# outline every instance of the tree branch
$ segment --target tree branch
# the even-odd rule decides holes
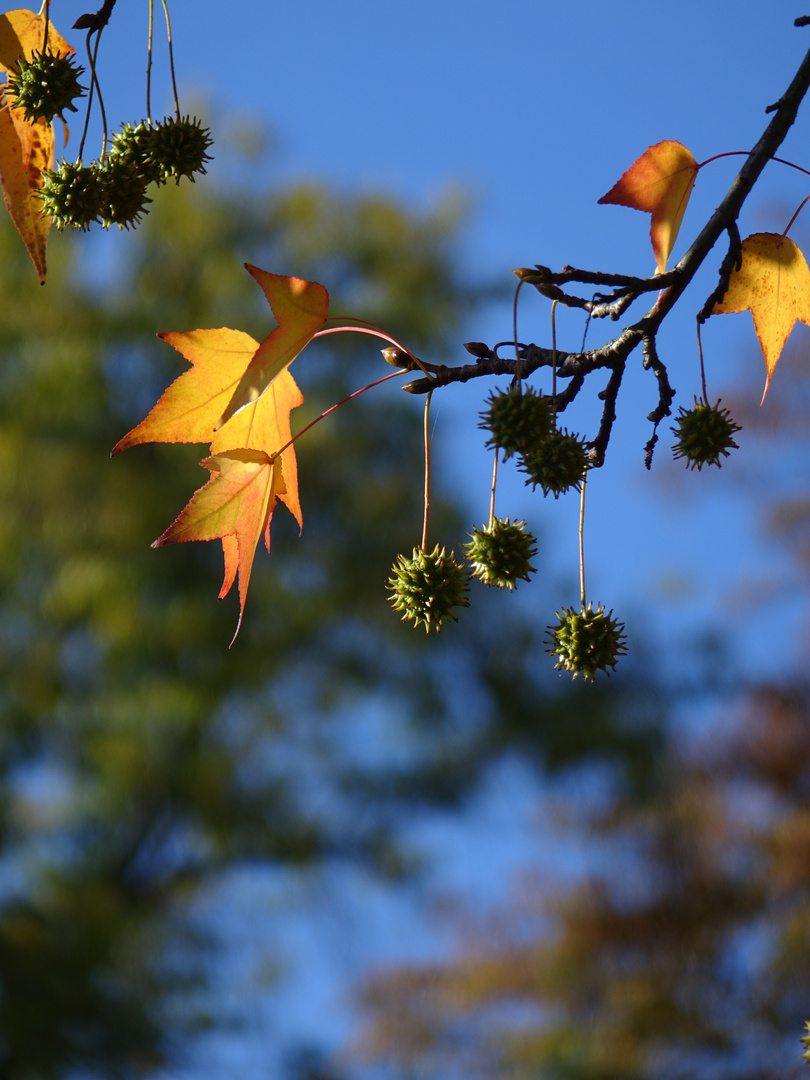
[[[556,273],[538,264],[530,281],[543,295],[567,305],[585,310],[592,317],[618,319],[632,303],[649,291],[659,293],[654,304],[639,321],[625,327],[614,339],[597,349],[578,353],[556,351],[557,376],[574,380],[558,397],[558,404],[570,402],[580,390],[587,375],[600,368],[610,368],[612,375],[602,395],[606,403],[599,432],[592,445],[593,465],[602,465],[615,413],[615,403],[627,359],[634,349],[643,342],[644,367],[652,371],[659,383],[659,405],[648,415],[655,428],[670,411],[674,394],[655,346],[655,335],[724,231],[729,234],[729,247],[719,270],[719,284],[701,307],[698,320],[704,322],[727,291],[730,275],[741,259],[741,241],[736,219],[769,160],[773,158],[794,122],[800,105],[810,86],[810,50],[778,103],[765,110],[775,114],[747,157],[724,198],[677,265],[663,274],[644,277],[589,271],[566,266]],[[420,364],[432,377],[415,380],[402,388],[419,395],[433,389],[486,376],[517,374],[517,358],[501,358],[496,350],[478,342],[469,344],[477,363],[458,366]],[[521,377],[552,364],[553,350],[532,344],[519,346]],[[610,292],[586,298],[565,292],[564,286],[575,283],[612,287]],[[646,449],[648,466],[657,436],[655,432]],[[810,25],[810,16],[795,20],[797,26]]]

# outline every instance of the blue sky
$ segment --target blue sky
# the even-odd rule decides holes
[[[808,32],[792,28],[796,7],[786,1],[725,3],[686,0],[675,9],[636,0],[609,9],[590,1],[571,3],[348,0],[342,3],[205,5],[177,0],[171,6],[181,97],[189,104],[209,103],[218,158],[211,172],[222,180],[234,166],[230,130],[247,117],[257,118],[271,131],[275,150],[254,178],[260,188],[311,177],[353,191],[388,191],[422,210],[451,192],[463,192],[470,210],[461,250],[471,277],[511,280],[511,268],[536,262],[638,273],[652,270],[647,216],[621,208],[596,203],[647,145],[668,137],[685,143],[698,158],[751,147],[766,124],[765,105],[779,98],[810,42]],[[745,616],[729,608],[729,601],[750,568],[765,559],[752,510],[730,478],[735,465],[692,475],[672,493],[666,421],[652,474],[641,465],[650,427],[644,418],[656,402],[653,380],[635,368],[621,393],[618,425],[606,467],[591,479],[588,501],[588,593],[642,622],[655,600],[657,627],[666,641],[688,640],[708,620],[745,627]],[[476,417],[487,388],[479,384],[447,396],[437,411],[436,445],[454,476],[470,492],[475,516],[484,518],[488,465]],[[142,114],[146,3],[119,5],[103,42],[102,72],[111,124]],[[514,470],[502,470],[498,511],[543,524],[548,566],[565,579],[554,604],[576,600],[575,496],[543,508]],[[681,405],[699,388],[693,315],[715,283],[716,265],[711,259],[659,339]],[[712,320],[704,335],[711,393],[715,397],[760,365],[748,315]],[[783,217],[807,194],[802,176],[772,165],[759,196],[741,221],[743,232],[784,227]],[[701,173],[683,225],[676,258],[723,195],[741,161],[732,157]],[[550,305],[527,289],[521,306],[520,337],[548,343]],[[511,335],[509,305],[491,306],[469,325],[467,337],[493,342]],[[786,658],[781,646],[769,649],[740,633],[737,650],[766,667],[778,667]],[[560,313],[561,347],[577,347],[583,331],[579,315]],[[169,106],[161,31],[157,31],[155,100]],[[598,414],[587,407],[566,415],[566,423],[588,434]],[[802,163],[802,116],[783,151]],[[611,327],[593,326],[590,340],[597,343]],[[124,252],[127,238],[117,236],[108,241]],[[770,398],[779,398],[779,379],[775,377]]]
[[[471,277],[511,279],[511,268],[536,262],[640,274],[653,270],[646,215],[596,202],[650,143],[680,139],[700,161],[718,152],[750,149],[768,121],[763,108],[780,97],[810,44],[810,30],[792,28],[801,9],[785,0],[684,0],[673,6],[638,0],[612,5],[583,0],[552,4],[538,0],[312,0],[305,4],[245,0],[237,4],[173,0],[171,9],[182,101],[210,103],[218,180],[229,176],[229,126],[258,117],[272,133],[276,151],[254,179],[263,188],[312,177],[351,191],[387,191],[421,210],[452,191],[463,191],[471,209],[461,248]],[[651,631],[665,648],[692,640],[697,629],[714,624],[732,633],[741,664],[770,671],[786,661],[784,628],[804,623],[804,602],[787,601],[772,612],[781,633],[766,634],[737,596],[769,556],[745,475],[757,463],[758,445],[741,437],[738,465],[690,474],[670,462],[665,423],[652,474],[643,469],[643,448],[651,432],[645,417],[657,402],[655,386],[636,359],[620,398],[618,423],[606,466],[589,481],[587,525],[588,594]],[[543,506],[513,470],[503,469],[498,511],[542,525],[542,571],[562,581],[555,604],[577,601],[576,497]],[[490,467],[476,417],[488,387],[477,384],[440,403],[435,441],[446,467],[470,495],[472,520],[484,520]],[[101,72],[111,124],[141,117],[147,5],[121,2],[103,39]],[[389,936],[395,922],[401,948],[417,952],[431,943],[417,915],[376,903],[373,884],[354,882],[353,901],[369,942],[336,968],[287,998],[288,1021],[314,991],[324,999]],[[712,320],[704,333],[710,394],[717,397],[744,379],[757,397],[765,374],[748,314]],[[717,251],[663,330],[658,345],[683,404],[700,390],[693,316],[716,283]],[[781,228],[807,191],[806,178],[773,165],[741,222],[742,232]],[[497,780],[478,810],[479,841],[490,852],[492,876],[504,879],[527,847],[499,845],[505,804],[514,809],[512,781],[499,790]],[[725,193],[741,159],[726,159],[700,174],[675,253],[677,259]],[[526,289],[519,314],[521,338],[549,343],[549,303]],[[465,337],[492,342],[511,335],[510,305],[488,307],[468,328]],[[782,153],[808,167],[809,101]],[[563,311],[559,326],[561,348],[577,348],[582,337],[581,319]],[[53,20],[71,42],[81,44],[67,28],[84,6],[53,0]],[[252,902],[255,880],[234,884],[234,934]],[[326,937],[294,945],[298,954],[319,956],[317,941],[329,939],[329,909],[322,909]],[[565,424],[593,424],[594,408],[582,407]],[[463,881],[470,863],[447,864],[449,880]],[[155,99],[169,108],[166,79],[157,77]],[[126,257],[127,234],[104,238]],[[781,390],[777,371],[768,400],[778,405]],[[232,1051],[224,1051],[223,1076],[233,1065]],[[256,1025],[270,1022],[257,1000]],[[314,910],[323,881],[311,883]],[[593,343],[610,328],[593,327]]]

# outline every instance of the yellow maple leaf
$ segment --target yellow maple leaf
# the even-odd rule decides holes
[[[747,237],[742,244],[742,265],[733,271],[724,299],[715,305],[712,314],[737,313],[750,310],[765,362],[767,375],[762,400],[766,397],[772,375],[783,348],[796,322],[800,321],[810,326],[810,271],[802,253],[793,241],[781,234],[759,233]]]

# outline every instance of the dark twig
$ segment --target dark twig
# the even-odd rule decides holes
[[[663,418],[671,414],[671,406],[675,393],[669,382],[667,369],[658,356],[655,339],[651,336],[646,338],[643,343],[644,363],[645,368],[652,370],[658,382],[659,394],[659,402],[655,409],[647,416],[648,420],[657,426]]]
[[[658,292],[655,303],[639,321],[624,328],[613,340],[598,348],[584,353],[556,353],[557,376],[573,380],[560,396],[572,401],[583,384],[585,376],[600,368],[611,368],[612,374],[605,392],[606,409],[594,447],[598,464],[602,463],[606,443],[603,433],[609,433],[613,421],[607,414],[615,407],[615,398],[629,354],[643,342],[644,367],[652,370],[659,384],[659,404],[648,418],[657,426],[670,411],[674,395],[665,369],[656,352],[655,337],[664,319],[675,306],[722,234],[727,231],[730,245],[721,265],[719,284],[701,308],[700,317],[704,322],[727,290],[729,278],[741,255],[741,241],[736,219],[767,163],[773,158],[795,120],[800,105],[810,86],[810,50],[806,55],[787,90],[771,110],[775,113],[755,147],[750,151],[726,195],[677,265],[666,273],[646,278],[581,270],[566,265],[558,274],[539,264],[525,280],[550,299],[586,310],[593,317],[618,318],[642,293]],[[466,382],[485,375],[515,375],[517,360],[501,358],[482,343],[476,343],[477,364],[458,367],[423,365],[433,378],[417,380],[403,388],[415,394],[458,382]],[[552,365],[552,350],[529,343],[520,349],[520,367],[525,378],[541,367]],[[613,287],[611,293],[589,299],[567,295],[561,287],[572,282]],[[645,450],[648,466],[657,437],[655,430]],[[796,25],[810,25],[809,17],[797,20]]]
[[[742,262],[742,243],[737,222],[732,220],[727,227],[729,238],[729,247],[719,270],[719,284],[712,294],[707,299],[697,318],[699,324],[704,323],[711,315],[715,306],[722,301],[728,289],[731,275],[735,269],[740,269]]]
[[[101,8],[94,14],[85,14],[80,16],[73,25],[73,29],[86,29],[92,32],[99,31],[109,22],[116,0],[105,0]]]
[[[616,362],[607,385],[604,390],[600,392],[599,397],[605,401],[598,434],[592,444],[589,456],[589,464],[593,467],[602,467],[613,424],[616,418],[616,402],[623,376],[626,363],[625,358]]]

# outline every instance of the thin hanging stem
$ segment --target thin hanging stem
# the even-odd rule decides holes
[[[585,499],[587,476],[587,468],[583,473],[581,488],[580,510],[579,521],[579,548],[580,570],[581,607],[584,611],[586,600],[585,577],[584,546],[584,527]]]
[[[804,198],[791,218],[782,235],[786,236],[801,211],[810,199],[810,194]]]
[[[518,299],[520,290],[523,284],[523,280],[521,278],[518,282],[513,299],[513,336],[516,358],[515,381],[519,387],[522,377],[522,361],[518,341],[517,315],[518,309]]]
[[[709,406],[707,390],[704,361],[701,337],[701,325],[698,317],[697,324],[697,337],[699,354],[702,388],[703,400],[706,406]]]
[[[273,461],[283,453],[308,431],[332,413],[349,401],[367,391],[404,373],[403,371],[395,371],[374,381],[351,393],[317,416],[287,441],[283,446],[272,454]]]
[[[167,0],[162,0],[162,4],[164,11],[166,21],[169,58],[174,100],[176,118],[180,121],[180,111],[176,80],[174,61],[170,19]]]
[[[149,0],[148,35],[148,55],[146,75],[146,114],[147,120],[151,126],[151,76],[153,53],[153,36],[154,14],[154,0]]]
[[[431,463],[430,458],[429,417],[430,403],[433,391],[432,389],[427,392],[425,403],[424,420],[425,467],[424,510],[423,529],[421,546],[422,550],[426,550],[427,544],[430,498]]]
[[[45,17],[44,26],[44,32],[42,50],[44,53],[48,47],[48,43],[50,24],[50,0],[43,0],[43,8]]]
[[[354,331],[376,337],[389,343],[411,358],[429,380],[435,381],[435,376],[425,368],[422,362],[408,349],[396,339],[372,324],[367,324],[357,319],[358,325],[348,325],[342,322],[340,325],[323,328],[314,334],[312,340],[335,333],[350,331]]]
[[[734,156],[750,156],[751,151],[734,151],[732,152],[726,152],[715,155],[698,164],[698,170],[702,169],[707,164],[725,157]],[[810,171],[788,160],[773,156],[770,160],[790,167],[806,175],[810,175]]]
[[[86,43],[89,65],[91,73],[91,85],[88,97],[88,103],[84,127],[78,153],[78,159],[81,160],[88,129],[94,91],[97,92],[102,121],[103,138],[102,147],[102,157],[106,148],[107,136],[107,125],[106,114],[96,69],[96,63],[103,26],[97,31],[89,30],[87,36]],[[91,35],[96,32],[95,45],[91,53]]]
[[[557,353],[556,330],[556,307],[559,301],[555,298],[552,302],[551,311],[552,347],[552,413],[553,411],[552,422],[556,428],[556,394],[557,372]]]
[[[499,452],[496,446],[494,454],[493,472],[491,490],[489,522],[489,528],[493,526],[495,518],[495,499],[498,470],[498,456]]]

